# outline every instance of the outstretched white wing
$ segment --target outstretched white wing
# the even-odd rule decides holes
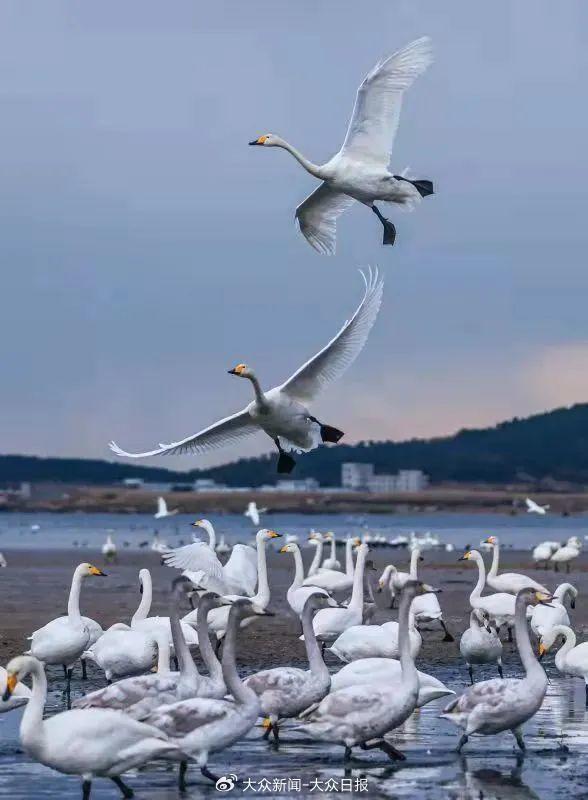
[[[418,76],[425,71],[432,61],[431,41],[427,36],[417,40],[378,63],[366,77],[358,89],[354,108],[345,139],[340,154],[346,157],[383,166],[388,165],[393,142],[398,126],[403,94]]]
[[[323,182],[298,207],[295,214],[301,232],[314,249],[322,254],[331,255],[335,254],[336,246],[336,219],[355,202],[350,196],[332,190]]]
[[[221,563],[213,550],[204,542],[194,542],[188,545],[173,549],[163,555],[163,560],[167,566],[174,567],[183,570],[188,570],[193,572],[202,571],[208,576],[218,579],[223,578],[223,571]]]
[[[363,299],[352,318],[345,323],[337,335],[319,352],[294,373],[279,389],[287,395],[303,402],[312,400],[327,384],[339,378],[355,359],[365,344],[380,308],[383,292],[383,278],[380,277],[377,269],[372,272],[370,267],[367,278],[361,271],[366,287]]]
[[[229,559],[224,567],[224,574],[227,579],[240,586],[247,596],[252,596],[255,592],[258,577],[257,566],[257,553],[255,549],[246,545],[236,544],[233,548]]]
[[[181,454],[192,453],[199,454],[213,449],[231,444],[256,432],[258,428],[252,421],[248,412],[243,410],[214,424],[195,434],[180,441],[168,444],[160,444],[158,448],[150,451],[139,453],[132,453],[122,450],[114,441],[109,443],[109,447],[116,455],[131,458],[142,458],[167,454]]]
[[[167,505],[165,500],[163,497],[159,497],[158,500],[158,515],[167,515]]]

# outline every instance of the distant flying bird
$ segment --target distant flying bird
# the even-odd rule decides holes
[[[260,430],[264,431],[274,442],[279,452],[278,473],[291,472],[296,462],[286,451],[311,451],[321,442],[338,442],[343,435],[342,431],[322,423],[310,413],[306,405],[328,384],[340,377],[356,358],[365,344],[380,308],[383,291],[383,281],[377,272],[370,269],[367,277],[361,273],[365,283],[364,297],[354,314],[331,341],[281,385],[264,392],[254,372],[244,364],[239,364],[228,373],[250,380],[256,398],[243,410],[214,424],[187,438],[144,453],[130,453],[123,450],[113,441],[109,446],[119,457],[142,458],[167,454],[202,453],[221,446],[232,444]]]
[[[260,522],[260,514],[267,512],[267,508],[258,509],[255,501],[250,501],[244,514],[244,515],[250,519],[254,526],[259,526]]]
[[[526,498],[525,501],[527,508],[527,513],[535,513],[541,515],[545,515],[550,507],[549,505],[542,506],[538,504],[530,498]]]
[[[101,546],[102,553],[107,561],[116,560],[117,552],[117,548],[116,544],[112,538],[110,532],[107,536],[106,542]]]
[[[162,497],[158,497],[158,509],[154,516],[155,519],[160,519],[177,514],[179,509],[176,509],[169,511],[167,505],[166,500]]]
[[[305,170],[323,182],[302,203],[296,210],[296,218],[302,233],[313,248],[322,254],[335,254],[337,218],[357,200],[375,213],[384,227],[383,245],[394,245],[396,234],[395,225],[384,217],[375,204],[376,200],[393,203],[410,210],[424,197],[433,193],[433,183],[428,180],[412,180],[404,175],[392,174],[389,170],[390,153],[398,126],[404,92],[432,61],[431,45],[428,37],[423,37],[378,63],[368,74],[358,89],[354,108],[343,145],[338,153],[322,166],[312,163],[284,139],[270,133],[259,137],[248,144],[269,147],[280,147],[290,152]]]

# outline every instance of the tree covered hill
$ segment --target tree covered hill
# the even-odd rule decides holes
[[[505,483],[528,479],[543,480],[547,478],[578,483],[588,483],[588,404],[578,404],[568,408],[561,408],[522,419],[516,418],[486,429],[465,429],[451,436],[395,442],[387,441],[323,447],[299,458],[293,478],[315,477],[322,485],[339,485],[341,464],[346,461],[372,462],[379,473],[389,473],[408,468],[419,468],[428,473],[434,482],[447,481]],[[110,484],[129,477],[140,477],[147,481],[189,481],[206,476],[233,486],[255,486],[276,481],[274,455],[240,460],[210,469],[181,472],[121,461],[114,462],[83,459],[45,458],[17,455],[0,456],[0,482],[27,481],[50,481],[85,484]]]

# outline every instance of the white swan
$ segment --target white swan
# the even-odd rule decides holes
[[[244,513],[244,516],[248,517],[251,521],[254,526],[258,528],[260,521],[260,515],[268,510],[264,508],[259,509],[255,501],[250,501]]]
[[[308,569],[307,576],[310,577],[316,575],[321,569],[321,565],[324,546],[324,540],[322,534],[311,529],[307,542],[315,547],[315,552]]]
[[[461,637],[459,645],[461,654],[467,665],[471,683],[474,684],[473,671],[473,665],[496,663],[500,677],[503,678],[502,661],[502,643],[495,628],[489,624],[487,615],[481,610],[476,608],[471,611],[469,628],[465,630]]]
[[[303,582],[303,586],[313,586],[322,588],[331,593],[347,591],[352,588],[354,581],[353,549],[361,544],[361,540],[357,537],[349,537],[346,541],[346,569],[345,573],[332,570],[322,572],[318,571],[311,575],[310,568],[309,573]],[[322,549],[322,540],[320,540],[317,546],[317,551],[320,560]]]
[[[82,580],[90,576],[106,576],[103,571],[88,563],[82,563],[74,570],[68,602],[67,616],[56,618],[32,633],[30,650],[26,652],[46,664],[63,665],[66,675],[66,693],[68,708],[70,704],[70,688],[73,663],[82,656],[83,652],[101,636],[104,630],[93,620],[81,616],[79,602]]]
[[[399,658],[399,622],[391,621],[380,625],[356,625],[349,628],[342,633],[328,649],[341,660],[347,663],[360,659],[373,658]],[[411,612],[409,616],[409,641],[411,656],[416,659],[422,644],[422,636],[415,626],[415,618],[411,606]]]
[[[171,652],[175,655],[174,649],[172,643],[172,631],[169,617],[152,616],[148,616],[151,609],[152,599],[152,582],[151,575],[148,569],[142,568],[139,573],[139,577],[142,595],[140,603],[131,620],[131,629],[154,634],[157,629],[162,629],[169,639]],[[181,622],[182,631],[185,639],[189,647],[196,647],[198,644],[198,637],[193,627],[189,624]]]
[[[200,653],[209,671],[209,676],[204,676],[199,673],[183,635],[178,614],[178,604],[184,589],[180,583],[175,586],[172,598],[170,617],[174,648],[178,659],[179,667],[178,672],[169,672],[169,654],[166,668],[151,674],[125,679],[89,694],[74,703],[75,707],[86,707],[109,708],[121,710],[140,721],[158,706],[194,697],[222,698],[226,692],[221,666],[215,655],[208,636],[207,616],[211,610],[229,603],[210,592],[201,596],[198,608],[198,632],[200,644]],[[179,582],[186,579],[178,578]]]
[[[547,505],[542,506],[538,504],[530,498],[527,497],[525,500],[527,513],[535,513],[541,515],[545,515],[551,506]]]
[[[84,651],[83,658],[93,661],[104,671],[106,679],[110,682],[124,677],[138,675],[150,669],[156,664],[158,673],[169,671],[170,651],[170,642],[166,631],[162,629],[157,629],[147,632],[131,629],[123,623],[117,623],[108,629],[104,633],[91,647]]]
[[[330,674],[325,664],[313,630],[312,617],[316,610],[326,607],[329,598],[316,591],[306,599],[302,613],[302,623],[306,651],[310,670],[284,666],[263,670],[246,679],[245,685],[253,690],[260,699],[261,711],[264,717],[265,739],[273,732],[275,741],[279,742],[279,720],[295,717],[311,705],[322,700],[330,689]]]
[[[177,514],[179,510],[178,508],[172,510],[168,510],[167,502],[164,497],[160,496],[158,499],[158,507],[157,511],[154,515],[154,519],[162,519]]]
[[[179,454],[205,452],[213,448],[231,444],[261,430],[271,438],[279,451],[278,472],[291,472],[296,462],[286,451],[292,450],[306,452],[315,448],[321,442],[337,442],[344,435],[340,430],[321,423],[311,414],[306,405],[328,384],[340,377],[356,358],[364,346],[379,311],[383,292],[383,282],[376,271],[370,271],[367,278],[361,273],[366,287],[363,299],[353,315],[330,342],[282,384],[266,392],[262,389],[255,373],[244,364],[239,364],[228,372],[252,382],[255,398],[245,409],[210,426],[180,441],[143,453],[128,453],[111,441],[110,448],[119,456],[141,458],[169,453]]]
[[[408,630],[410,605],[415,595],[423,591],[431,591],[432,587],[411,581],[402,589],[399,609],[401,682],[390,685],[378,686],[374,684],[354,686],[330,693],[299,729],[315,740],[344,744],[346,760],[351,756],[351,748],[358,745],[365,749],[380,748],[393,759],[404,759],[403,754],[399,753],[384,736],[406,721],[416,707],[419,691],[419,680],[414,661],[410,653]],[[358,561],[362,556],[361,548]]]
[[[537,564],[543,561],[546,569],[549,561],[555,551],[560,548],[561,544],[559,542],[549,541],[545,541],[535,547],[532,552],[533,561]]]
[[[347,608],[328,608],[322,609],[313,617],[313,627],[317,639],[323,643],[333,642],[344,630],[355,625],[361,625],[363,614],[363,581],[365,565],[368,552],[368,545],[362,543],[358,549],[357,559],[353,581],[352,597]]]
[[[23,683],[17,682],[7,699],[0,698],[0,713],[4,713],[12,710],[26,704],[31,695],[31,690]],[[5,687],[7,680],[7,673],[5,668],[0,666],[0,687]]]
[[[533,579],[519,573],[506,573],[498,574],[499,560],[499,538],[493,535],[483,540],[493,548],[493,555],[491,567],[486,576],[486,584],[497,592],[507,592],[513,594],[518,593],[521,589],[530,587],[547,594],[549,590]]]
[[[568,625],[555,625],[543,636],[539,645],[539,655],[542,656],[549,651],[559,636],[563,636],[563,643],[555,656],[555,664],[559,672],[584,679],[585,685],[586,704],[588,707],[588,641],[576,645],[576,634]]]
[[[555,591],[552,599],[548,605],[538,605],[533,608],[530,620],[531,629],[538,638],[546,637],[554,626],[559,625],[570,626],[570,619],[565,604],[566,599],[569,598],[571,609],[575,608],[575,601],[579,591],[570,583],[563,583],[558,586]]]
[[[324,560],[322,564],[322,569],[333,570],[341,570],[341,565],[337,558],[336,551],[336,546],[337,544],[334,532],[328,532],[325,536],[326,541],[330,542],[330,556]]]
[[[397,685],[402,682],[402,674],[401,665],[398,660],[386,658],[368,658],[354,661],[346,665],[331,677],[331,691],[335,692],[350,686]],[[441,697],[456,694],[436,678],[421,671],[417,671],[419,687],[417,707],[421,707],[430,702]]]
[[[182,751],[183,755],[180,767],[179,787],[182,791],[186,789],[185,777],[188,759],[197,761],[202,774],[215,782],[219,779],[207,769],[209,755],[229,747],[241,738],[253,727],[260,713],[260,702],[254,691],[243,684],[239,678],[236,667],[236,642],[238,628],[256,616],[270,613],[244,598],[237,600],[230,610],[222,662],[223,675],[226,685],[233,696],[233,700],[195,698],[160,707],[151,713],[145,721],[159,728],[175,742]]]
[[[113,539],[111,534],[108,534],[106,540],[102,546],[101,551],[102,553],[108,561],[112,560],[112,561],[116,560],[117,552],[117,547],[115,542]]]
[[[473,685],[446,707],[442,716],[464,729],[457,750],[461,750],[471,734],[491,735],[508,730],[512,732],[521,750],[526,750],[521,726],[533,716],[540,709],[547,687],[547,675],[535,657],[530,641],[526,618],[526,606],[533,604],[549,602],[552,596],[530,589],[523,589],[516,596],[515,626],[517,647],[521,661],[525,671],[525,679],[495,679],[483,681]]]
[[[122,773],[142,765],[155,758],[160,758],[178,752],[177,746],[169,741],[165,734],[153,727],[129,718],[117,711],[102,709],[74,709],[43,719],[47,690],[47,683],[43,666],[36,658],[24,655],[12,659],[7,666],[7,679],[3,699],[8,700],[18,682],[28,675],[32,675],[32,693],[23,715],[20,727],[20,741],[26,753],[40,763],[65,774],[78,775],[83,778],[83,800],[90,798],[91,782],[95,777],[110,777],[120,789],[125,798],[133,797],[133,792],[119,777]]]
[[[255,606],[264,609],[270,604],[270,589],[268,580],[266,554],[266,543],[272,539],[282,536],[273,530],[261,529],[256,535],[258,586],[257,593],[249,599],[253,602]],[[217,645],[219,645],[226,633],[230,609],[225,606],[211,611],[208,617],[208,624],[210,631],[216,635]],[[197,612],[191,612],[182,619],[183,623],[190,625],[195,624]],[[225,595],[224,597],[232,602],[242,598],[236,595]],[[245,624],[253,621],[254,617],[250,615]]]
[[[581,551],[581,543],[577,536],[569,538],[566,544],[555,551],[551,556],[550,561],[554,566],[554,571],[559,572],[559,564],[565,564],[566,568],[566,573],[569,574],[571,562],[579,556]]]
[[[498,628],[505,625],[509,628],[509,639],[511,629],[514,624],[515,608],[515,596],[504,592],[500,592],[482,597],[481,593],[484,588],[486,580],[486,572],[482,555],[477,550],[471,550],[463,554],[459,560],[472,560],[478,565],[478,580],[470,596],[470,604],[473,609],[479,609],[485,612],[491,619],[495,621]]]
[[[271,133],[259,137],[248,144],[270,147],[281,147],[291,153],[307,172],[323,182],[295,211],[301,231],[307,240],[319,253],[332,255],[335,251],[337,218],[357,200],[373,210],[384,226],[384,244],[394,244],[395,229],[392,223],[385,219],[375,205],[376,199],[410,208],[423,197],[433,193],[433,185],[429,180],[411,181],[404,177],[389,172],[390,153],[398,125],[403,95],[417,77],[428,67],[432,60],[430,42],[427,37],[423,37],[378,63],[368,74],[358,89],[355,104],[344,143],[339,152],[322,166],[313,164],[285,140]]]
[[[293,581],[287,591],[287,601],[290,607],[298,617],[301,617],[307,600],[316,593],[320,593],[328,598],[328,594],[326,591],[314,586],[305,587],[302,585],[304,578],[304,570],[301,552],[297,543],[292,542],[285,545],[280,549],[280,553],[293,553],[295,568],[295,573]],[[333,599],[329,603],[335,608],[338,604]]]

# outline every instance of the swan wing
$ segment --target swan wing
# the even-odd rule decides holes
[[[293,398],[302,402],[311,400],[327,385],[340,377],[356,358],[366,343],[370,331],[375,321],[381,304],[383,292],[383,280],[380,276],[377,269],[373,271],[369,268],[367,276],[360,271],[365,283],[365,291],[362,301],[351,318],[343,326],[339,332],[328,344],[301,367],[280,387],[280,391]]]
[[[417,77],[426,70],[432,61],[431,41],[424,36],[379,62],[368,74],[358,89],[355,103],[345,140],[340,152],[341,156],[387,168],[395,135],[398,127],[403,95]]]
[[[160,444],[158,448],[150,451],[139,453],[126,452],[113,441],[109,443],[109,447],[116,455],[131,458],[142,458],[167,454],[172,454],[176,455],[190,453],[198,454],[234,443],[256,432],[258,428],[252,421],[246,409],[219,421],[197,433],[182,440],[168,444]]]
[[[313,248],[323,255],[334,255],[336,250],[336,226],[337,218],[349,208],[355,201],[349,196],[334,190],[323,182],[300,204],[296,210],[295,216],[301,232]]]
[[[206,698],[194,698],[162,706],[153,711],[141,721],[146,724],[151,725],[169,736],[178,737],[188,734],[197,728],[207,724],[220,721],[234,713],[234,707],[225,701]]]
[[[162,497],[158,497],[158,514],[165,515],[167,512],[167,505],[165,499]]]
[[[190,544],[169,551],[163,555],[163,560],[167,566],[174,567],[183,570],[194,571],[201,571],[206,575],[218,579],[223,578],[223,568],[215,552],[211,549],[207,543],[197,541]]]
[[[156,697],[162,693],[175,690],[177,683],[177,675],[158,675],[152,674],[128,678],[118,681],[98,690],[92,692],[73,702],[74,708],[97,708],[126,709],[147,697]]]
[[[257,554],[255,549],[247,545],[236,544],[233,548],[230,556],[223,568],[225,578],[232,583],[242,586],[246,593],[250,596],[254,594],[258,578],[257,569]]]

